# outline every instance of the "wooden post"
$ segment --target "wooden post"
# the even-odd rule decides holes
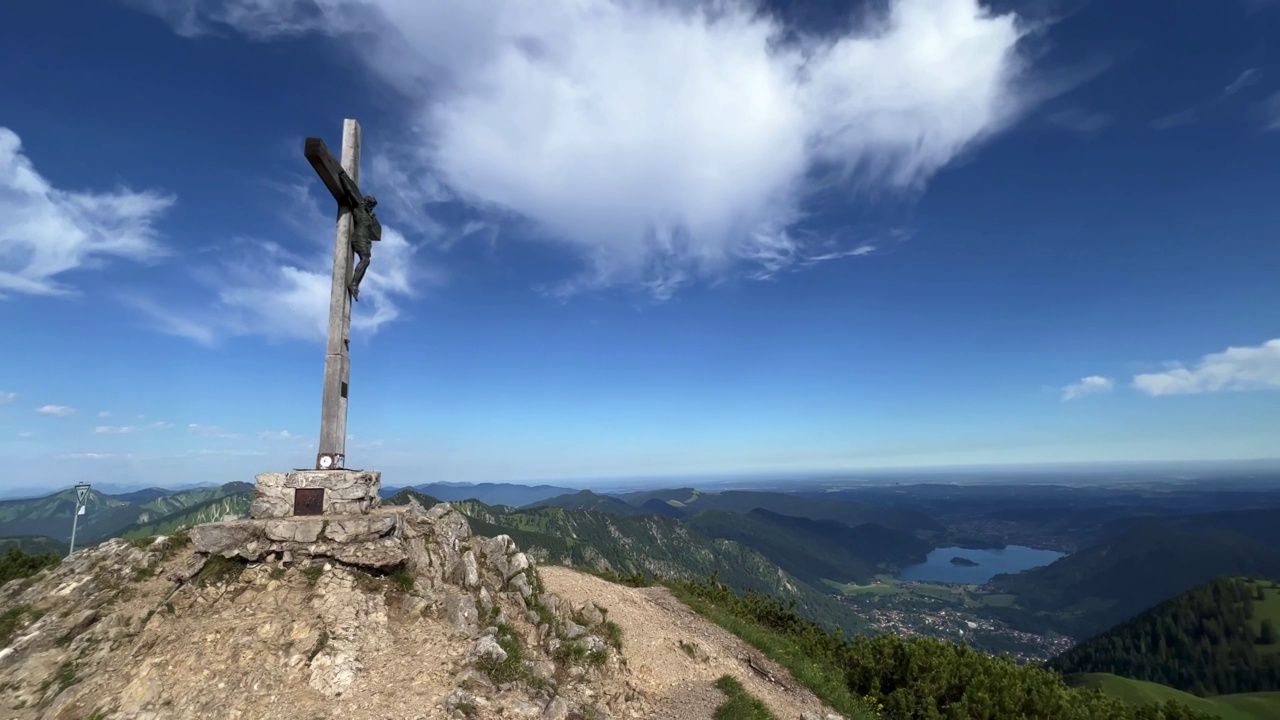
[[[351,311],[351,298],[347,287],[351,272],[353,253],[350,243],[352,224],[350,208],[339,202],[334,248],[334,255],[321,412],[322,417],[317,459],[317,469],[341,469],[345,467],[345,448],[350,370],[349,347]],[[353,119],[344,119],[341,168],[355,183],[359,182],[361,130],[359,123]]]

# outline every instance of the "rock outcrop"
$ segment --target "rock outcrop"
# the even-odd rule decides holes
[[[723,673],[735,674],[782,718],[829,717],[819,701],[793,682],[784,687],[763,681],[751,668],[768,667],[772,677],[786,672],[762,659],[744,662],[745,644],[690,611],[662,588],[629,589],[559,567],[540,572],[509,536],[474,537],[466,518],[446,503],[426,509],[416,505],[367,509],[351,515],[258,518],[205,524],[178,535],[133,542],[117,539],[82,551],[38,576],[0,586],[0,718],[19,720],[183,720],[200,718],[413,720],[598,720],[632,718],[709,720],[722,697],[712,682]]]
[[[186,534],[137,544],[117,539],[83,551],[40,576],[1,587],[0,674],[5,717],[74,719],[249,718],[517,718],[627,717],[634,696],[601,616],[594,627],[570,617],[569,603],[540,591],[536,569],[508,537],[472,537],[466,518],[444,503],[427,510],[415,506],[381,508],[357,515],[239,520],[196,526]]]

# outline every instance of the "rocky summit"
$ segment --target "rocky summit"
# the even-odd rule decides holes
[[[695,615],[661,588],[628,589],[564,568],[540,571],[508,536],[473,536],[466,518],[446,503],[428,509],[413,505],[313,517],[269,517],[204,524],[175,535],[133,542],[117,539],[79,551],[56,567],[0,588],[0,717],[113,720],[224,718],[381,720],[391,718],[578,720],[612,718],[709,718],[722,698],[711,684],[723,673],[735,674],[782,718],[829,717],[821,703],[736,639]]]

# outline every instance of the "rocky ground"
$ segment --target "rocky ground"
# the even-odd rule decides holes
[[[392,718],[579,720],[611,718],[709,719],[722,697],[712,684],[721,674],[734,674],[783,719],[826,716],[819,702],[728,634],[694,614],[661,589],[633,589],[560,568],[535,569],[509,538],[472,537],[465,518],[447,505],[388,509],[344,520],[239,521],[201,526],[189,534],[140,543],[115,540],[79,552],[59,566],[0,590],[0,718],[78,720],[221,718],[386,720]],[[765,681],[759,667],[779,681]]]

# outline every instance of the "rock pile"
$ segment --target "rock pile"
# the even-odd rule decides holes
[[[0,696],[6,718],[158,720],[162,718],[520,718],[556,720],[637,716],[642,707],[619,654],[619,632],[603,608],[581,602],[574,604],[543,590],[535,567],[509,537],[473,537],[466,518],[445,503],[426,510],[418,506],[377,508],[354,514],[238,520],[196,526],[187,535],[136,542],[114,540],[84,551],[37,577],[0,587]]]

